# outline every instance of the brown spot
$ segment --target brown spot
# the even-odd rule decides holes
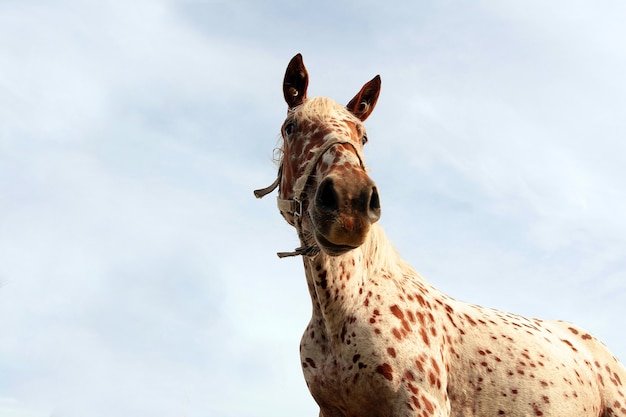
[[[464,314],[465,317],[472,326],[476,326],[477,324],[477,322],[472,319],[468,314]]]
[[[423,328],[420,329],[420,334],[424,343],[428,346],[430,346],[430,344],[428,336],[425,329]]]
[[[307,357],[305,360],[307,364],[311,366],[312,368],[316,368],[316,364],[312,358]]]
[[[320,285],[322,289],[326,289],[327,287],[327,271],[323,270],[318,276],[320,279]]]
[[[562,342],[566,344],[575,352],[579,351],[573,346],[573,344],[571,342],[565,339],[561,339]]]
[[[411,323],[415,323],[416,320],[414,315],[412,311],[408,310],[407,312],[408,318]]]
[[[346,325],[344,322],[340,336],[342,342],[345,342],[345,338],[347,331]]]
[[[440,375],[440,370],[439,366],[435,360],[435,359],[431,357],[431,364],[433,368],[435,371],[436,375]]]
[[[434,410],[434,406],[433,405],[426,397],[422,395],[421,398],[424,405],[429,414],[433,414]]]
[[[402,335],[398,329],[396,328],[395,327],[392,331],[392,334],[399,340],[403,339],[402,338]]]
[[[410,381],[414,381],[415,379],[414,375],[413,374],[410,370],[407,370],[405,373],[405,378]]]
[[[416,311],[416,314],[418,321],[419,319],[420,325],[424,326],[425,325],[425,321],[423,313],[419,311]]]
[[[592,339],[592,336],[589,334],[585,334],[581,336],[583,340],[588,340]]]
[[[376,368],[376,372],[380,373],[382,375],[387,379],[391,381],[393,378],[392,371],[393,371],[391,366],[387,363],[383,363]]]
[[[394,305],[390,307],[390,309],[393,315],[397,317],[398,319],[402,320],[404,317],[404,315],[402,311],[398,306],[399,305]]]
[[[421,306],[425,306],[425,301],[422,295],[420,294],[415,294],[416,298]]]
[[[421,409],[421,406],[417,397],[416,396],[412,396],[411,398],[413,403],[417,409]]]
[[[567,328],[574,334],[577,335],[579,333],[578,330],[574,329],[576,328],[571,327]]]
[[[387,349],[387,353],[393,358],[397,357],[396,356],[396,352],[394,348],[392,347],[388,347]]]
[[[361,355],[359,354],[355,354],[352,359],[353,363],[355,363],[360,359]]]
[[[431,372],[429,372],[429,381],[432,386],[436,385],[436,379],[435,375]]]

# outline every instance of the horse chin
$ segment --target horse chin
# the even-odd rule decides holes
[[[346,230],[337,219],[327,219],[313,218],[313,235],[317,244],[322,251],[328,255],[333,256],[339,256],[359,247],[363,244],[367,237],[369,230],[369,224],[363,224],[357,229]]]
[[[356,248],[361,245],[356,246],[341,244],[335,244],[329,241],[329,240],[319,233],[315,233],[315,239],[321,251],[330,256],[339,256],[344,254]]]

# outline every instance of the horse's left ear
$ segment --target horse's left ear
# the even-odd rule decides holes
[[[381,79],[379,75],[377,75],[363,86],[357,95],[350,101],[346,107],[351,112],[362,121],[365,121],[373,111],[380,93],[381,83]]]

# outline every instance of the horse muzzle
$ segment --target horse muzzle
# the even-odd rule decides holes
[[[313,203],[309,208],[314,231],[314,236],[321,250],[332,256],[336,256],[358,247],[365,241],[372,224],[379,220],[381,213],[380,202],[376,184],[363,172],[361,175],[344,177],[337,175],[329,175],[317,187]]]

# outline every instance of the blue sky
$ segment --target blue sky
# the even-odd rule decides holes
[[[570,1],[398,2],[392,6],[370,1],[315,2],[197,1],[8,1],[0,2],[0,390],[0,417],[131,416],[214,416],[225,417],[318,415],[299,370],[298,343],[311,311],[300,260],[277,258],[274,252],[293,249],[298,236],[280,217],[271,198],[255,201],[251,190],[268,185],[275,177],[272,153],[286,109],[280,85],[289,58],[301,51],[310,74],[309,93],[347,102],[374,74],[381,74],[384,87],[376,110],[368,121],[367,163],[381,193],[383,226],[401,254],[432,283],[455,298],[535,317],[575,321],[603,340],[620,360],[626,361],[623,319],[626,315],[626,117],[625,4],[617,1],[584,2]]]

